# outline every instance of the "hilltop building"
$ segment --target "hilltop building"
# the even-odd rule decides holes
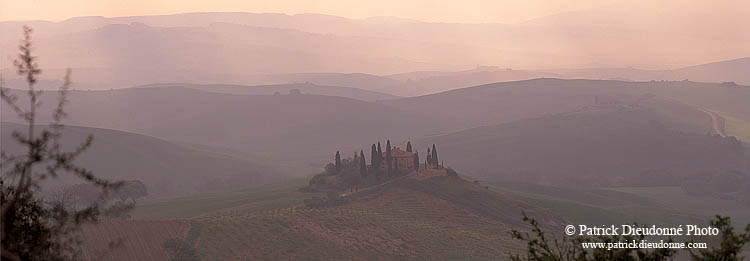
[[[396,165],[400,169],[414,169],[414,153],[412,152],[405,151],[399,148],[400,147],[396,147],[391,150],[392,164],[391,168],[396,170]],[[384,160],[380,167],[381,170],[386,170],[387,164]],[[386,152],[382,152],[382,158],[385,159],[386,157]]]

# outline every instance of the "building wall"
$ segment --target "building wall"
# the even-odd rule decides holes
[[[396,161],[398,160],[398,165],[399,169],[413,169],[414,167],[413,156],[404,157],[400,157],[396,156],[398,157],[392,157],[393,160],[391,164],[391,168],[394,169],[396,165]],[[387,163],[384,158],[383,164],[381,164],[381,170],[385,170],[387,167]]]

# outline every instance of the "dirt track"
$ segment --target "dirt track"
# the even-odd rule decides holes
[[[708,114],[711,118],[714,131],[722,137],[727,137],[727,136],[723,129],[719,125],[719,116],[712,112],[704,109],[700,109],[704,112]]]

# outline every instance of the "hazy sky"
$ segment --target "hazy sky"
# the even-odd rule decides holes
[[[80,16],[125,16],[223,11],[244,12],[267,12],[292,14],[303,13],[319,13],[354,18],[363,18],[375,16],[393,16],[433,22],[465,22],[469,23],[482,22],[514,23],[562,12],[589,8],[594,5],[610,2],[610,0],[355,0],[247,0],[243,1],[219,0],[206,1],[201,0],[40,0],[0,0],[0,20],[48,20],[57,21]]]

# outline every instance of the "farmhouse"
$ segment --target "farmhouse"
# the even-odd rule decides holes
[[[391,152],[392,159],[391,168],[394,169],[414,169],[414,153],[412,152],[404,151],[398,147],[394,147]],[[387,164],[384,160],[382,165],[381,163],[380,168],[381,170],[385,170],[387,168]],[[386,152],[382,152],[382,158],[386,160]]]

